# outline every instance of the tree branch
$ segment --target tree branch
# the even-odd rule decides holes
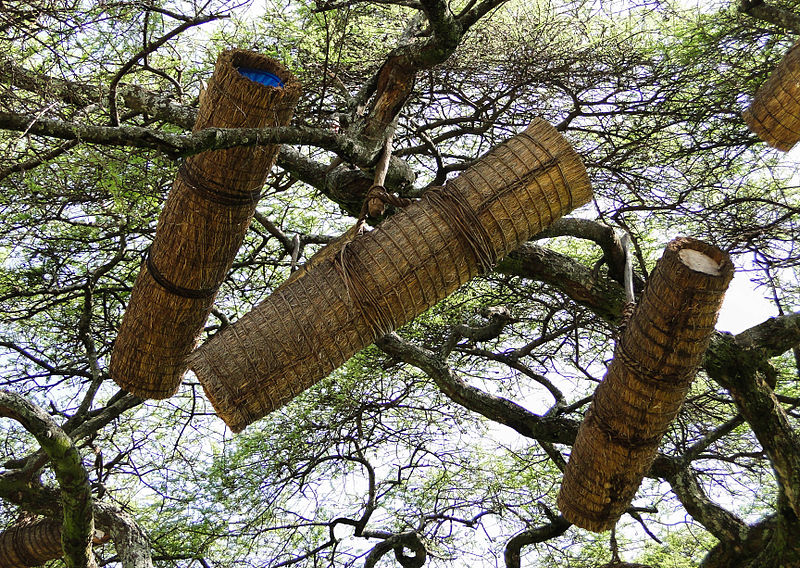
[[[33,435],[50,458],[56,478],[61,489],[61,499],[63,506],[62,544],[67,568],[84,568],[96,566],[91,546],[94,529],[94,520],[92,512],[92,496],[87,473],[82,464],[80,456],[71,439],[55,422],[48,414],[19,395],[6,391],[0,391],[0,416],[9,417],[19,422]]]
[[[457,18],[464,30],[467,30],[481,18],[496,8],[507,2],[509,0],[483,0],[467,10],[461,13]]]
[[[529,242],[527,242],[501,260],[495,268],[498,273],[540,281],[551,285],[564,293],[574,301],[589,308],[602,318],[613,323],[618,323],[625,301],[623,286],[607,278],[593,275],[591,270],[567,256]]]
[[[767,351],[753,346],[753,333],[743,332],[744,340],[740,344],[739,337],[726,333],[718,334],[714,337],[705,357],[704,366],[709,376],[730,391],[742,413],[771,461],[780,487],[795,515],[800,517],[800,438],[793,428],[785,412],[776,398],[770,384],[774,384],[774,369],[769,365]]]
[[[94,509],[98,524],[109,532],[113,541],[123,568],[153,568],[150,542],[147,535],[129,514],[113,506],[101,503],[96,503]]]
[[[770,358],[780,355],[791,349],[800,345],[800,312],[770,318],[761,323],[746,330],[736,336],[736,342],[743,350],[760,350],[766,358]]]
[[[749,528],[746,523],[732,513],[724,509],[710,500],[701,486],[694,471],[689,466],[684,468],[676,468],[675,472],[668,476],[667,480],[672,487],[673,491],[689,514],[719,540],[730,546],[737,546],[746,538]]]
[[[382,542],[376,545],[368,555],[364,564],[364,568],[374,568],[382,557],[389,552],[394,550],[396,558],[403,568],[419,568],[424,565],[427,555],[427,550],[422,542],[416,532],[410,531],[389,536]],[[411,557],[403,555],[403,548],[410,548],[415,554]]]
[[[368,166],[374,159],[375,155],[367,152],[365,148],[349,138],[327,130],[300,126],[294,127],[289,126],[268,128],[207,128],[189,135],[177,134],[140,127],[116,127],[94,126],[5,112],[0,112],[0,128],[29,134],[115,146],[134,147],[156,149],[174,158],[185,157],[207,151],[238,147],[285,143],[316,146],[337,153],[343,160],[358,165]]]
[[[548,524],[539,527],[528,529],[516,535],[509,540],[505,547],[504,556],[505,563],[507,568],[520,568],[521,552],[521,548],[528,545],[543,542],[564,534],[572,525],[562,516],[558,516]]]
[[[571,444],[577,433],[578,423],[564,418],[543,418],[507,399],[487,393],[466,383],[455,375],[447,365],[432,352],[407,342],[394,332],[378,340],[375,344],[385,352],[421,370],[431,377],[442,392],[454,402],[489,419],[509,427],[526,437],[549,442]]]
[[[737,9],[739,11],[762,21],[773,24],[791,31],[800,35],[800,15],[790,11],[770,5],[764,3],[763,0],[741,0]]]
[[[614,229],[606,225],[587,219],[563,217],[555,221],[543,231],[534,236],[534,240],[542,238],[548,238],[560,236],[570,236],[582,239],[590,240],[600,246],[603,251],[605,260],[609,268],[609,275],[620,284],[624,283],[626,260],[626,253],[619,237]]]

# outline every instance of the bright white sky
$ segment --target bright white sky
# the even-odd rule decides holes
[[[735,275],[726,294],[725,298],[716,327],[719,331],[726,331],[737,334],[777,314],[777,309],[774,304],[763,298],[764,289],[755,289],[746,272],[738,271]]]

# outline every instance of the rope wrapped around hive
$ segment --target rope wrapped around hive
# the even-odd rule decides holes
[[[189,368],[195,372],[220,417],[236,432],[282,405],[323,378],[364,347],[419,315],[561,216],[591,199],[591,188],[583,163],[568,142],[547,122],[537,119],[522,133],[501,144],[444,187],[430,190],[418,201],[402,209],[373,230],[359,236],[301,276],[279,287],[273,294],[237,322],[221,331],[189,356]]]
[[[599,532],[612,528],[628,506],[656,454],[660,440],[679,411],[712,335],[724,294],[733,275],[733,266],[727,254],[717,248],[694,239],[683,237],[670,242],[651,275],[640,301],[615,346],[614,356],[605,378],[596,389],[591,405],[581,425],[565,471],[558,499],[558,507],[568,521],[583,528]]]
[[[758,90],[750,106],[743,114],[743,118],[752,132],[765,142],[777,149],[784,151],[790,150],[800,138],[800,42],[796,42],[787,52],[769,78]]]
[[[278,153],[278,144],[208,151],[188,158],[180,168],[159,220],[154,240],[135,283],[112,354],[110,368],[112,378],[124,389],[144,398],[166,398],[174,393],[185,370],[185,358],[193,348],[211,309],[218,288],[228,272],[249,225],[262,187]],[[286,126],[291,119],[300,94],[300,85],[284,67],[270,58],[240,50],[225,51],[219,56],[214,73],[201,100],[194,132],[209,127],[237,128]]]

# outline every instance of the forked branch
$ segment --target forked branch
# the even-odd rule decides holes
[[[0,391],[0,416],[14,419],[33,435],[50,458],[60,488],[63,507],[62,544],[67,568],[90,568],[96,566],[91,547],[94,531],[94,519],[92,511],[92,496],[87,473],[81,462],[80,456],[70,437],[64,432],[46,412],[17,394],[6,391]]]

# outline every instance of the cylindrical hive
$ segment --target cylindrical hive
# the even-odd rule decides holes
[[[557,504],[567,520],[583,528],[598,532],[612,528],[628,506],[656,454],[660,440],[679,411],[712,335],[724,294],[733,275],[733,266],[727,254],[715,247],[691,238],[678,238],[671,242],[650,276],[640,301],[618,341],[607,375],[597,388],[591,405],[579,430],[564,476]]]
[[[61,523],[47,518],[39,518],[18,522],[0,533],[0,568],[25,568],[39,566],[51,560],[63,557]],[[108,535],[95,531],[93,544],[102,544],[110,540]]]
[[[204,344],[189,357],[189,367],[196,373],[216,411],[235,432],[287,402],[331,372],[375,339],[410,321],[559,217],[590,200],[591,186],[580,158],[565,139],[548,123],[538,119],[523,132],[497,147],[444,187],[428,191],[421,200],[403,209],[370,232],[357,237],[338,253],[281,287],[249,313]]]
[[[144,398],[166,398],[174,393],[185,370],[185,358],[193,348],[211,309],[216,291],[229,270],[251,220],[261,189],[278,153],[279,145],[271,145],[208,151],[188,158],[179,171],[158,222],[155,238],[135,283],[111,357],[110,374],[120,387]],[[284,67],[269,58],[240,50],[222,52],[201,102],[194,131],[210,127],[238,128],[283,126],[289,123],[300,94],[300,85]]]
[[[61,540],[61,526],[58,522],[45,518],[19,523],[0,533],[0,568],[22,568],[38,566],[46,562],[63,556]]]
[[[743,117],[751,131],[768,144],[782,151],[789,151],[800,138],[800,41],[787,52],[769,78],[758,90],[749,108],[743,113]]]

